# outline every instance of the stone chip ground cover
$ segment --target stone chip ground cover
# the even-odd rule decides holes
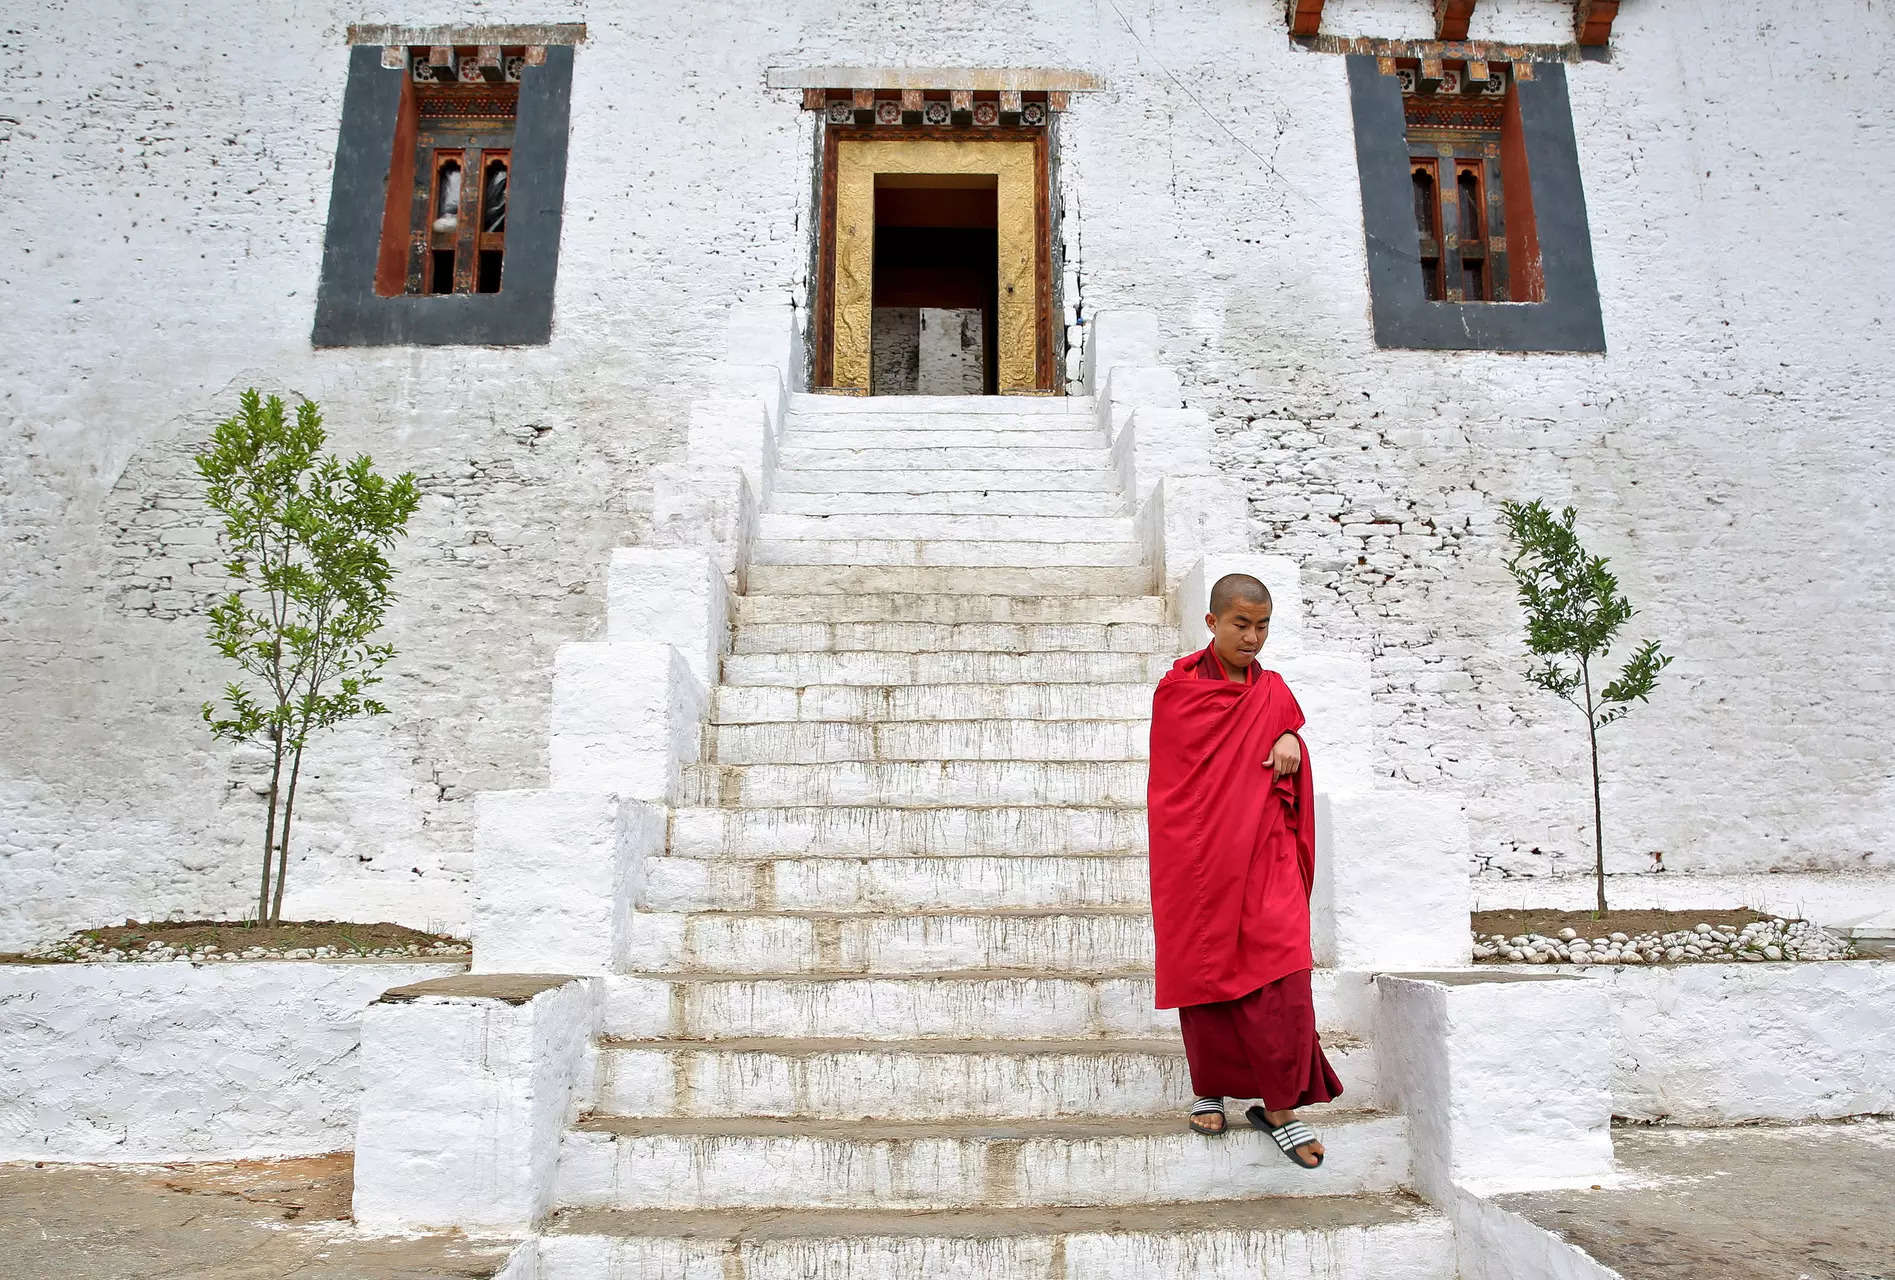
[[[123,925],[84,930],[16,956],[0,956],[0,962],[83,963],[126,963],[170,961],[319,960],[364,958],[459,957],[469,953],[467,941],[386,922],[370,923],[331,921],[290,922],[262,927],[240,921],[194,921],[140,922],[127,920]]]
[[[1609,911],[1599,917],[1588,911],[1526,910],[1474,912],[1472,920],[1472,959],[1486,963],[1670,964],[1848,959],[1856,954],[1849,941],[1809,921],[1784,919],[1749,910],[1653,910]]]

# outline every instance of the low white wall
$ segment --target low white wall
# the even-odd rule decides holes
[[[1895,1113],[1895,962],[1848,961],[1828,963],[1710,965],[1594,972],[1612,987],[1618,1037],[1612,1087],[1614,1113],[1628,1118],[1700,1125]]]
[[[460,972],[459,963],[297,963],[0,965],[0,1159],[132,1161],[241,1158],[325,1152],[352,1148],[359,1088],[357,1064],[364,1007],[391,987]]]

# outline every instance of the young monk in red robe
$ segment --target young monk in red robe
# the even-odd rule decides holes
[[[1314,805],[1311,769],[1298,731],[1305,720],[1283,678],[1255,662],[1268,634],[1272,603],[1263,582],[1247,575],[1228,575],[1213,585],[1206,622],[1212,641],[1206,649],[1178,660],[1154,691],[1148,809],[1158,1008],[1177,1007],[1195,1094],[1189,1127],[1210,1137],[1225,1133],[1224,1096],[1262,1099],[1245,1113],[1252,1126],[1265,1130],[1292,1161],[1307,1169],[1322,1164],[1324,1147],[1294,1109],[1339,1097],[1343,1087],[1320,1049],[1312,1000],[1309,898],[1314,872]]]

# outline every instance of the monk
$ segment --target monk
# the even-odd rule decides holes
[[[1212,638],[1206,649],[1179,659],[1156,687],[1152,717],[1148,807],[1151,893],[1156,946],[1156,1006],[1178,1009],[1195,1101],[1188,1125],[1202,1135],[1225,1133],[1224,1097],[1261,1099],[1244,1114],[1301,1168],[1319,1167],[1325,1148],[1295,1109],[1337,1098],[1343,1090],[1319,1043],[1312,1000],[1309,897],[1314,874],[1314,804],[1311,768],[1299,733],[1305,719],[1284,680],[1255,660],[1267,638],[1273,602],[1262,581],[1234,573],[1214,583],[1205,622]]]

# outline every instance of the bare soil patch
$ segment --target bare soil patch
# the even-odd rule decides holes
[[[81,930],[61,942],[16,955],[0,954],[0,963],[55,963],[94,958],[104,952],[130,956],[154,951],[181,957],[207,951],[223,956],[261,951],[273,956],[326,951],[324,958],[385,956],[418,948],[421,954],[439,954],[441,949],[466,950],[466,941],[386,922],[296,921],[273,925],[214,920],[142,922],[130,920],[120,925]]]

